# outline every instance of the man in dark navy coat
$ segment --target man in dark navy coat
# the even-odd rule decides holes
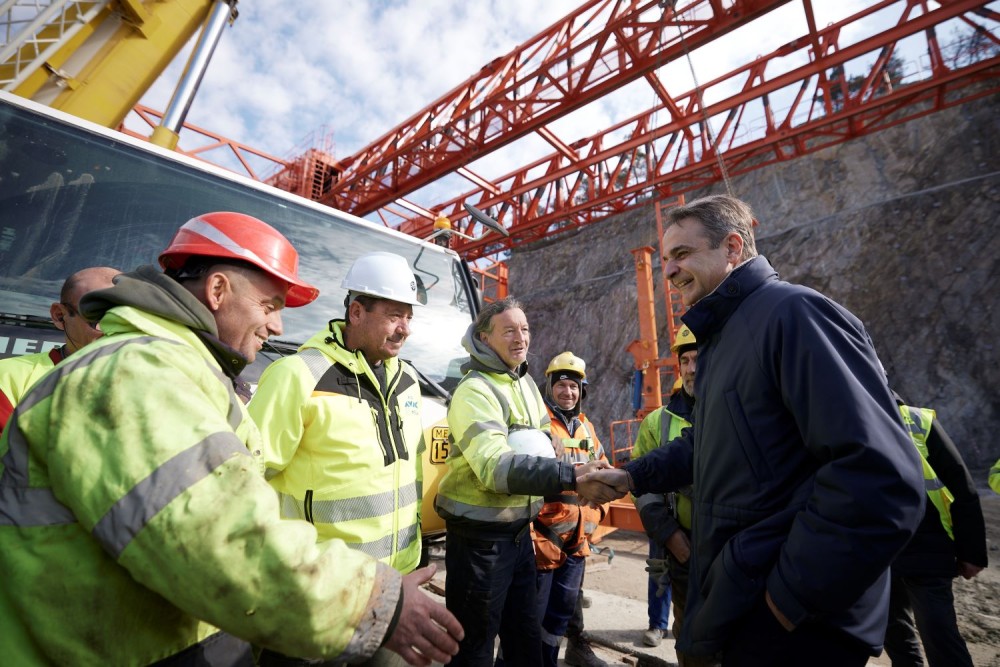
[[[889,598],[888,566],[910,538],[923,515],[925,498],[920,461],[904,427],[871,341],[861,322],[843,307],[811,289],[781,281],[765,258],[757,255],[753,235],[754,217],[748,204],[720,194],[671,209],[663,241],[666,275],[690,308],[682,318],[699,342],[694,426],[671,443],[619,469],[594,472],[591,476],[616,487],[616,493],[665,492],[693,483],[693,538],[688,609],[678,648],[695,656],[723,651],[723,666],[862,666],[883,647]]]

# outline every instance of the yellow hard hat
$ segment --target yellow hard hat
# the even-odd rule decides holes
[[[569,351],[565,351],[555,356],[550,362],[545,372],[546,377],[558,371],[567,371],[579,375],[581,379],[586,379],[586,364],[583,359],[579,358]]]
[[[673,341],[670,347],[671,352],[676,354],[681,347],[697,344],[696,338],[686,324],[682,324],[675,333]]]

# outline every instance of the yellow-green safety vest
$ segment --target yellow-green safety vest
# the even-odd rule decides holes
[[[929,498],[938,511],[942,525],[949,536],[954,540],[950,507],[954,499],[951,493],[939,479],[927,460],[928,454],[926,443],[936,412],[931,409],[900,405],[901,415],[913,442],[920,454],[926,490]]]
[[[668,443],[679,436],[684,429],[690,427],[691,423],[663,407],[647,415],[640,426],[640,432],[633,450],[633,459],[640,457],[658,447]],[[690,496],[691,490],[690,486],[680,491],[670,494],[675,516],[682,527],[686,530],[691,531],[691,521],[692,505]],[[637,506],[646,502],[657,502],[652,495],[648,501],[637,500]]]
[[[519,425],[550,431],[550,419],[539,390],[529,376],[515,378],[506,373],[480,372],[473,369],[465,375],[454,392],[448,413],[450,451],[447,460],[448,470],[440,481],[435,507],[446,520],[459,518],[469,521],[496,524],[530,521],[537,515],[543,504],[543,497],[509,493],[506,474],[513,454],[507,443],[508,426]]]
[[[26,394],[0,439],[0,640],[6,664],[121,665],[148,664],[175,655],[224,628],[230,633],[290,655],[314,655],[354,662],[369,656],[381,640],[398,601],[401,574],[335,541],[316,546],[312,526],[280,520],[277,498],[251,456],[259,450],[262,438],[218,363],[191,328],[129,305],[110,309],[100,323],[107,335],[58,365]],[[373,609],[385,620],[380,627],[373,620]]]
[[[362,353],[349,351],[344,344],[344,322],[336,319],[329,328],[314,335],[294,355],[277,360],[265,370],[247,410],[264,435],[263,458],[268,481],[279,492],[283,518],[308,520],[316,527],[319,541],[341,539],[349,546],[408,574],[418,566],[421,553],[420,512],[422,496],[422,457],[424,449],[419,382],[413,367],[395,357],[383,361],[386,385],[384,394],[378,379]]]

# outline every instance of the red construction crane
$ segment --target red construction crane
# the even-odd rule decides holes
[[[800,0],[807,28],[803,34],[770,53],[695,88],[679,92],[659,75],[660,68],[763,16],[790,0],[699,0],[678,3],[594,0],[496,61],[353,156],[312,163],[313,174],[282,177],[295,182],[322,185],[319,201],[362,216],[377,211],[384,223],[420,237],[431,233],[434,219],[443,214],[464,234],[476,236],[462,203],[491,211],[512,234],[507,238],[490,235],[475,241],[456,239],[452,246],[472,260],[601,219],[658,198],[686,192],[726,177],[804,154],[997,91],[1000,71],[1000,15],[980,0],[881,0],[830,26],[817,27],[811,0]],[[641,77],[646,80],[659,101],[653,108],[589,137],[568,141],[549,130],[551,122]],[[533,131],[554,147],[554,152],[500,178],[486,179],[465,165]],[[474,188],[444,203],[424,207],[403,197],[452,172],[465,176]],[[902,39],[920,40],[918,49],[929,65],[920,73],[899,71],[898,48]],[[936,36],[944,25],[963,25],[967,35],[945,50]],[[849,42],[845,35],[864,34],[875,16],[890,26],[859,41]]]
[[[500,58],[356,154],[338,159],[323,150],[311,149],[294,161],[273,160],[277,173],[266,180],[278,186],[358,215],[377,214],[385,224],[424,238],[433,232],[435,219],[447,216],[457,233],[451,245],[468,259],[490,256],[669,196],[675,196],[773,163],[787,160],[995,92],[1000,88],[1000,12],[981,0],[879,0],[830,26],[818,27],[811,0],[691,0],[684,2],[591,0],[557,23]],[[666,66],[710,45],[738,28],[747,28],[773,9],[792,5],[805,16],[803,33],[776,49],[711,80],[681,90],[663,75]],[[656,105],[584,139],[559,137],[549,128],[553,121],[640,78],[646,82]],[[470,163],[532,132],[544,139],[555,151],[498,178],[486,178],[467,169]],[[473,188],[441,204],[419,204],[404,197],[448,174],[463,175]],[[497,217],[511,236],[485,235],[466,212],[467,202]]]

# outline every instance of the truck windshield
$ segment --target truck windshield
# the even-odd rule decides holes
[[[104,265],[130,270],[144,264],[154,264],[181,223],[203,212],[228,210],[250,214],[271,224],[291,240],[300,253],[300,276],[322,290],[319,299],[307,307],[283,310],[284,333],[280,339],[294,346],[326,326],[327,320],[344,317],[344,290],[339,286],[353,260],[366,252],[381,250],[404,255],[426,292],[427,305],[415,307],[411,334],[401,353],[431,379],[450,390],[460,376],[458,366],[467,355],[459,344],[476,308],[468,270],[454,253],[215,168],[150,147],[115,134],[22,106],[0,96],[0,313],[45,318],[66,276],[84,267]]]

